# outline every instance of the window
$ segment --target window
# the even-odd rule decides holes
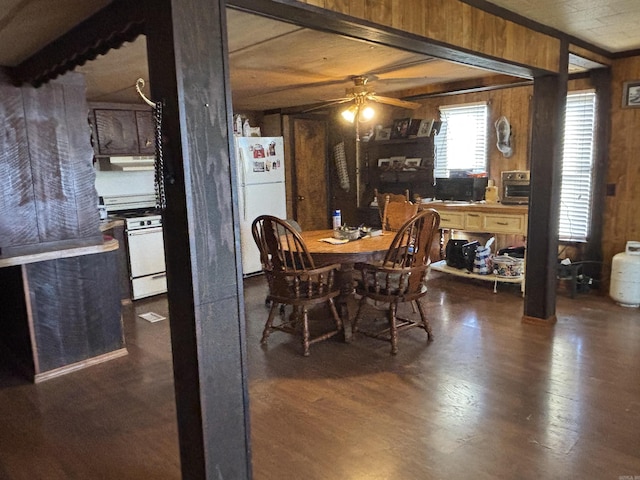
[[[449,171],[459,169],[479,173],[487,171],[487,132],[488,108],[486,102],[478,103],[440,107],[440,117],[443,122],[439,133],[435,138],[436,159],[434,173],[435,178],[449,177]]]
[[[591,217],[592,181],[594,150],[594,133],[596,98],[594,91],[586,91],[568,94],[567,99],[565,118],[564,149],[563,153],[560,207],[559,236],[560,240],[571,241],[586,241],[588,237]]]

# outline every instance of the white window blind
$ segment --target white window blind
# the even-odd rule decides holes
[[[596,97],[593,91],[568,94],[565,115],[564,149],[563,154],[559,230],[559,236],[560,240],[579,241],[584,241],[588,240],[591,217],[592,181],[593,171],[594,133],[596,102]]]
[[[487,132],[488,108],[486,102],[478,103],[440,107],[440,116],[442,123],[441,129],[435,140],[436,158],[434,172],[434,178],[449,177],[449,171],[457,169],[471,171],[475,173],[487,172]]]

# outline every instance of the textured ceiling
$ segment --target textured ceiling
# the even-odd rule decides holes
[[[640,0],[488,0],[492,3],[542,24],[549,26],[613,53],[640,48]]]
[[[230,10],[228,16],[229,47],[234,108],[238,110],[263,110],[311,104],[343,96],[352,75],[370,75],[372,88],[378,93],[392,96],[391,92],[406,90],[424,85],[488,76],[487,71],[299,27]],[[538,22],[567,33],[611,52],[616,52],[640,48],[640,0],[490,0],[495,4]],[[0,0],[0,65],[12,66],[18,64],[93,13],[108,4],[110,0]],[[145,38],[140,36],[135,42],[126,44],[77,69],[86,73],[89,99],[93,100],[126,102],[138,100],[133,87],[138,76],[148,80]]]

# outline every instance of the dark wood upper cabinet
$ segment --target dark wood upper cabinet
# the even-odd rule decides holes
[[[152,112],[140,111],[136,111],[135,114],[138,139],[138,148],[140,153],[144,155],[151,155],[155,154],[155,131]]]
[[[94,128],[94,144],[97,156],[124,156],[153,155],[155,151],[154,130],[153,118],[151,110],[143,105],[115,104],[95,104],[91,104],[92,110],[90,118]]]

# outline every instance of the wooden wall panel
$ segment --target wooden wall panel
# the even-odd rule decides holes
[[[494,179],[500,191],[500,173],[504,170],[529,170],[529,149],[530,101],[533,90],[531,86],[525,86],[480,92],[438,97],[418,101],[423,105],[412,114],[416,118],[439,118],[439,107],[443,106],[485,101],[489,103],[488,146],[489,178]],[[505,158],[502,153],[498,151],[496,146],[497,140],[494,126],[497,119],[505,115],[511,124],[514,153],[510,158]]]
[[[559,39],[535,31],[523,26],[478,9],[458,0],[358,0],[349,5],[340,0],[304,0],[302,2],[367,20],[382,25],[414,33],[434,40],[482,54],[558,73],[560,66],[560,43]],[[526,48],[534,44],[536,48]]]
[[[46,85],[38,89],[24,87],[23,94],[28,138],[33,177],[33,189],[35,197],[37,213],[37,223],[40,243],[71,238],[69,233],[77,230],[76,218],[68,215],[69,201],[75,204],[71,170],[61,161],[68,158],[68,135],[66,126],[60,117],[64,111],[64,101],[63,90],[60,85]]]
[[[0,123],[4,126],[0,130],[0,178],[2,178],[2,187],[0,191],[0,249],[15,245],[26,245],[38,243],[38,237],[35,222],[36,215],[32,184],[32,179],[21,90],[10,85],[7,80],[0,77]]]
[[[95,187],[95,171],[92,163],[94,151],[91,145],[90,132],[86,118],[88,110],[84,77],[79,74],[69,74],[50,83],[62,86],[64,102],[64,123],[67,127],[67,133],[68,157],[64,160],[70,171],[69,179],[73,184],[75,207],[66,213],[71,217],[75,216],[75,230],[72,237],[85,238],[93,236],[99,228],[99,216],[97,212],[97,193]]]
[[[609,152],[607,183],[615,186],[615,195],[606,197],[605,202],[603,237],[603,258],[605,263],[610,263],[614,254],[624,251],[627,240],[640,240],[640,169],[640,137],[638,133],[640,126],[640,108],[622,108],[623,82],[640,80],[640,56],[622,59],[613,62],[612,90],[611,137]]]
[[[5,119],[5,129],[0,135],[0,144],[4,145],[1,152],[0,171],[9,180],[0,195],[0,246],[9,254],[18,252],[21,247],[33,247],[48,244],[47,248],[55,248],[57,242],[65,242],[65,245],[99,243],[103,240],[99,228],[98,199],[95,187],[95,173],[92,166],[93,150],[91,146],[87,116],[88,109],[85,97],[84,76],[72,72],[37,89],[29,86],[17,88],[1,82],[0,111]]]

